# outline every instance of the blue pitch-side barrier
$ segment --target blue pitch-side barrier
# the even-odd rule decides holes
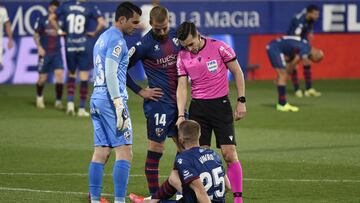
[[[316,33],[327,32],[360,32],[360,2],[358,1],[287,1],[242,1],[182,1],[164,1],[160,3],[170,10],[170,26],[175,27],[185,20],[191,20],[197,25],[202,33],[225,41],[231,45],[236,51],[239,61],[245,72],[248,56],[248,39],[251,34],[260,34],[283,33],[285,32],[292,17],[306,7],[310,3],[318,5],[321,10],[321,14],[320,19],[316,22],[314,27]],[[2,3],[6,8],[9,14],[11,20],[16,42],[14,48],[8,51],[5,46],[4,61],[4,67],[0,72],[0,83],[34,83],[37,78],[36,66],[37,64],[37,56],[36,47],[32,38],[34,24],[36,17],[47,13],[46,7],[47,3],[43,1],[6,1]],[[118,3],[114,1],[93,1],[100,9],[109,25],[110,25],[114,17],[114,9]],[[141,68],[136,68],[131,72],[136,75],[136,79],[145,79]],[[128,38],[128,43],[131,47],[140,37],[140,33]],[[144,2],[139,1],[135,4],[142,5]],[[6,46],[6,36],[3,45]],[[89,49],[91,49],[92,44],[89,44]]]

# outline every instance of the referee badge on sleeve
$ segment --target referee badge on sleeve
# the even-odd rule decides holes
[[[116,57],[120,57],[119,56],[121,52],[121,47],[122,46],[119,45],[115,46],[113,50],[112,55]]]
[[[218,67],[217,62],[216,60],[213,60],[206,62],[207,63],[207,67],[209,71],[213,73],[216,72]]]

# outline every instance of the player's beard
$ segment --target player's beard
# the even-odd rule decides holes
[[[168,35],[169,34],[163,35],[156,35],[155,33],[155,36],[156,40],[161,41],[163,41],[167,39]]]

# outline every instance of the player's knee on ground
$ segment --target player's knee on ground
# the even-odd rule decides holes
[[[180,179],[178,173],[178,171],[174,170],[172,170],[169,177],[168,182],[169,180],[170,185],[177,189],[178,192],[182,192],[182,187]]]

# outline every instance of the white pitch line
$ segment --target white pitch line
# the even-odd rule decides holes
[[[41,190],[25,188],[18,188],[4,187],[0,187],[0,190],[7,191],[15,191],[28,192],[45,193],[61,194],[76,195],[86,195],[89,193],[85,192],[81,192],[63,191],[59,191],[45,190]],[[102,196],[113,196],[110,194],[106,193],[102,193]]]
[[[342,179],[280,179],[254,178],[244,178],[244,181],[248,181],[267,182],[323,182],[342,183],[360,183],[360,180]],[[87,177],[88,175],[89,174],[75,173],[5,173],[3,171],[0,175],[13,176],[70,176]],[[145,175],[139,174],[131,174],[130,177],[145,177]],[[110,174],[103,174],[106,176],[113,176]],[[163,175],[159,177],[165,178],[168,177]]]

